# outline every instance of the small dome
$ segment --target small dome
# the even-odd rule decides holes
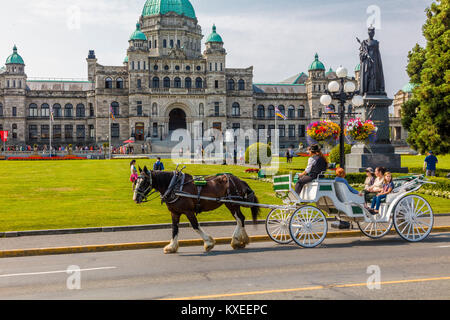
[[[334,70],[330,67],[329,71],[326,73],[326,76],[331,75],[329,74],[334,73]]]
[[[192,19],[196,19],[195,11],[192,5],[189,0],[147,0],[143,9],[142,16],[144,17],[156,15],[163,15],[170,12],[174,12],[179,15],[183,15]]]
[[[130,62],[129,61],[129,58],[130,57],[126,56],[123,62],[126,63]]]
[[[209,36],[206,41],[206,43],[216,42],[217,43],[223,43],[222,37],[215,31],[217,30],[215,25],[213,25],[213,32]]]
[[[140,23],[137,23],[136,26],[136,31],[130,36],[130,40],[138,40],[147,41],[147,38],[145,34],[141,31],[141,27]]]
[[[309,69],[309,71],[316,70],[321,70],[325,71],[326,70],[324,65],[323,63],[319,61],[319,57],[317,53],[315,55],[315,60],[311,65]]]
[[[359,72],[361,70],[361,66],[359,63],[355,68],[355,72]]]
[[[402,89],[403,92],[408,93],[412,93],[413,89],[417,86],[411,83],[409,83],[405,85]]]
[[[14,44],[13,53],[13,54],[8,57],[6,61],[6,65],[11,64],[19,64],[24,65],[24,61],[20,55],[16,52],[18,51],[16,46]]]

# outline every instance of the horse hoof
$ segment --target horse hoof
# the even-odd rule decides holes
[[[244,242],[233,242],[232,241],[231,246],[234,250],[238,250],[243,249],[247,246],[246,245]]]
[[[164,249],[164,253],[167,254],[173,254],[177,253],[178,249],[179,248],[169,247],[165,247]]]
[[[214,239],[211,239],[211,243],[209,244],[205,244],[204,247],[206,253],[208,253],[214,248],[216,243]]]

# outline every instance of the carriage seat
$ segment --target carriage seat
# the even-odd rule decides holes
[[[334,184],[336,196],[339,201],[346,204],[353,203],[359,204],[363,204],[365,203],[364,199],[365,198],[358,195],[352,193],[344,183],[336,182]]]

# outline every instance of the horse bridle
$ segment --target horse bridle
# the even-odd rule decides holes
[[[152,195],[157,192],[156,188],[152,193],[151,191],[153,188],[152,181],[152,177],[151,172],[150,175],[148,177],[150,181],[149,184],[149,186],[145,191],[141,192],[138,190],[136,190],[136,194],[141,196],[143,200],[141,203],[145,203],[149,202],[148,198]],[[142,175],[138,178],[140,179],[144,179],[145,181],[146,175],[144,174],[140,174]]]

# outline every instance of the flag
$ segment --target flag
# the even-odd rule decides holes
[[[110,114],[113,121],[115,121],[115,117],[113,108],[112,107],[111,105],[110,107]]]
[[[278,107],[275,107],[276,116],[277,116],[283,119],[283,120],[287,120],[287,117],[283,114],[281,112]]]
[[[0,137],[2,142],[7,142],[8,137],[8,133],[10,132],[6,131],[0,131]]]

